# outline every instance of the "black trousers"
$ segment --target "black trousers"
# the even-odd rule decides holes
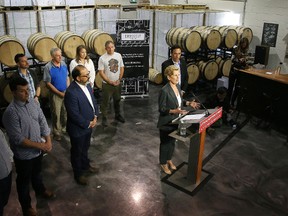
[[[15,158],[14,159],[16,170],[17,176],[16,181],[18,196],[19,201],[23,210],[25,210],[31,207],[31,199],[29,191],[30,180],[33,188],[36,194],[36,195],[44,193],[46,189],[43,183],[42,178],[41,172],[42,168],[42,159],[43,157],[41,153],[41,155],[35,158],[28,160],[22,160]]]
[[[90,165],[90,161],[88,157],[88,150],[90,146],[91,136],[91,132],[83,136],[77,137],[70,136],[71,148],[70,153],[71,151],[71,157],[70,157],[73,170],[74,174],[74,178],[79,178],[83,173],[89,169]]]
[[[9,197],[11,191],[12,177],[12,172],[10,172],[10,174],[6,177],[0,180],[0,216],[4,215],[3,214],[4,208],[7,203],[8,203]]]
[[[238,71],[234,69],[232,69],[229,76],[229,80],[228,93],[227,95],[229,99],[231,105],[234,106],[234,104],[238,96],[239,92],[240,83],[239,78]]]
[[[169,134],[174,131],[177,127],[176,128],[172,128],[169,130],[159,130],[160,132],[160,143],[159,158],[160,164],[166,164],[167,162],[167,160],[171,160],[172,157],[174,152],[175,146],[175,138],[170,137]]]

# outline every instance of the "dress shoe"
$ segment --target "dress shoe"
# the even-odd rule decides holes
[[[41,198],[50,199],[54,197],[55,197],[55,195],[52,191],[48,190],[46,190],[42,193],[36,193],[36,196]]]
[[[89,169],[84,172],[89,175],[90,173],[90,175],[93,174],[97,174],[99,171],[99,167],[95,167],[91,166],[88,168]]]
[[[164,172],[165,173],[171,175],[171,171],[169,169],[167,164],[161,164],[161,167]]]
[[[61,139],[62,139],[60,135],[54,135],[53,139],[57,141],[61,141]]]
[[[172,170],[177,170],[177,168],[173,163],[171,160],[168,160],[167,162],[169,166]]]
[[[23,216],[37,216],[37,212],[34,208],[30,207],[30,208],[23,210]]]
[[[48,190],[45,190],[43,194],[41,195],[43,198],[50,199],[54,197],[55,197],[55,195],[52,191]]]
[[[107,118],[105,117],[103,117],[102,120],[102,125],[103,127],[107,127],[108,126],[107,122]]]
[[[77,178],[75,178],[75,179],[77,183],[77,184],[81,185],[85,185],[83,186],[88,185],[88,180],[85,176],[81,176]]]
[[[120,114],[115,116],[115,120],[116,120],[122,123],[125,123],[125,120]]]

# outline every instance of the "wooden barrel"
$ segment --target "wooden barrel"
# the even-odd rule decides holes
[[[199,67],[194,63],[190,63],[188,64],[187,65],[188,80],[188,84],[194,84],[199,78],[200,74]]]
[[[192,30],[192,29],[180,27],[181,28],[172,28],[167,32],[166,37],[166,42],[170,47],[176,45],[180,46],[183,51],[191,52],[195,52],[196,51],[200,48],[201,44],[201,36],[199,32],[197,31]]]
[[[150,81],[157,84],[161,84],[163,80],[162,77],[162,73],[152,68],[149,69],[148,77]]]
[[[51,60],[50,50],[53,48],[54,48],[58,47],[54,39],[48,35],[40,32],[38,33],[31,34],[27,41],[27,47],[31,55],[38,60],[42,62],[47,62]]]
[[[85,42],[83,38],[82,38],[76,34],[70,31],[63,31],[58,33],[57,33],[54,38],[56,42],[62,51],[63,56],[72,59],[76,58],[76,48],[80,45],[84,45],[85,47]]]
[[[251,28],[243,26],[228,26],[229,29],[233,29],[237,32],[238,36],[238,42],[242,39],[240,38],[246,37],[248,40],[250,44],[253,38],[253,32]]]
[[[215,60],[211,60],[207,61],[202,61],[198,62],[198,66],[200,71],[203,78],[210,81],[215,79],[217,77],[218,73],[218,65]]]
[[[0,107],[4,107],[8,106],[11,101],[12,101],[13,97],[12,93],[9,86],[9,82],[11,78],[11,76],[16,72],[6,72],[6,79],[4,75],[3,74],[0,78]]]
[[[82,36],[85,42],[87,47],[88,47],[89,51],[95,53],[99,55],[103,55],[106,52],[105,47],[105,43],[108,41],[113,41],[112,37],[107,33],[98,29],[94,29],[92,30],[88,30],[83,33]]]
[[[219,75],[229,77],[232,66],[232,60],[229,58],[223,59],[222,57],[218,56],[215,60],[219,67]]]
[[[103,80],[98,71],[95,77],[95,84],[97,88],[102,89],[102,82]]]
[[[208,26],[193,26],[195,27],[191,27],[191,29],[197,31],[201,34],[202,40],[202,45],[210,50],[214,50],[218,48],[220,46],[222,38],[221,39],[221,35],[219,31],[212,28]]]
[[[15,61],[14,60],[15,55],[19,53],[21,53],[25,54],[25,52],[24,48],[21,43],[16,37],[9,35],[4,35],[0,37],[0,62],[9,67],[14,67],[17,65]]]
[[[235,29],[230,29],[226,26],[213,26],[213,29],[215,29],[219,31],[221,35],[221,42],[220,46],[223,47],[230,49],[234,47],[235,44],[236,46],[238,39],[238,34]]]

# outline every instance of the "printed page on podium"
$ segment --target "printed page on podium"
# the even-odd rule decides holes
[[[202,118],[205,117],[205,110],[200,109],[202,110],[197,110],[189,111],[187,114],[179,116],[180,117],[175,118],[172,122],[172,124],[179,124],[183,119],[184,123],[188,123],[192,124],[195,123],[199,123]]]

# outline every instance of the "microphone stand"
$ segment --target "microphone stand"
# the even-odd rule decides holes
[[[208,110],[198,97],[192,92],[191,92],[193,96],[201,105],[204,109],[205,111],[205,117],[209,116],[210,114],[209,110]]]

